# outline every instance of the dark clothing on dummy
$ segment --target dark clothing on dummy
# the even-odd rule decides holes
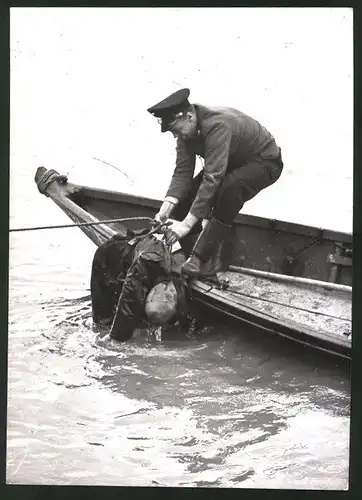
[[[92,310],[93,321],[98,324],[109,324],[112,322],[121,289],[122,289],[124,279],[131,264],[133,259],[133,247],[127,243],[133,238],[133,235],[122,236],[116,235],[97,248],[93,259],[91,275],[91,288]]]
[[[254,197],[258,192],[274,183],[279,177],[283,168],[280,149],[269,131],[253,118],[233,108],[210,108],[195,104],[198,123],[198,135],[194,139],[184,140],[179,138],[177,142],[177,150],[176,167],[167,194],[185,202],[191,213],[198,218],[203,219],[208,218],[212,215],[226,224],[231,224],[244,203]],[[205,161],[203,172],[193,179],[196,155],[201,156]],[[189,204],[191,192],[194,196]]]
[[[121,341],[128,340],[141,320],[145,319],[144,312],[145,301],[151,288],[161,281],[172,280],[178,292],[179,300],[178,309],[175,316],[175,320],[183,313],[186,306],[185,283],[176,271],[179,267],[178,261],[180,254],[170,254],[166,249],[164,243],[152,235],[148,236],[146,231],[145,237],[136,242],[132,231],[125,236],[116,235],[98,248],[94,255],[91,278],[91,289],[93,321],[100,325],[112,324],[110,334],[111,338]]]

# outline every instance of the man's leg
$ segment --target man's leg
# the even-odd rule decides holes
[[[183,267],[184,272],[192,276],[196,276],[202,274],[202,267],[205,262],[212,258],[224,240],[235,218],[246,201],[250,200],[263,189],[274,183],[280,176],[282,169],[282,163],[277,161],[263,160],[258,161],[254,160],[249,162],[227,175],[218,190],[210,222],[202,232],[196,242],[190,257]],[[209,269],[208,273],[213,274],[214,269]]]
[[[275,183],[280,176],[282,170],[282,166],[278,166],[278,164],[269,160],[255,160],[249,162],[227,175],[218,190],[215,201],[213,212],[213,217],[222,223],[231,225],[245,203],[256,196],[259,192]]]

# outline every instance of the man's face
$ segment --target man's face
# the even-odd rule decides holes
[[[188,111],[180,116],[176,118],[169,126],[169,130],[173,133],[174,137],[179,137],[184,140],[190,139],[196,135],[197,127],[197,117],[195,111]]]

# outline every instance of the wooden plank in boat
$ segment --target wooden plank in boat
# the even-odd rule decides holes
[[[230,283],[229,291],[234,290],[236,292],[260,299],[276,301],[283,305],[306,309],[316,313],[322,312],[327,315],[336,316],[339,318],[345,318],[350,321],[352,317],[352,309],[351,296],[349,293],[331,290],[324,290],[319,287],[303,286],[291,283],[285,283],[245,274],[229,272],[222,273],[222,276],[229,279]]]
[[[277,324],[312,337],[347,348],[351,348],[351,340],[344,333],[351,330],[351,306],[350,301],[341,299],[343,304],[337,312],[344,314],[340,317],[331,313],[332,304],[328,304],[329,308],[325,311],[322,306],[327,304],[326,297],[317,310],[311,312],[299,311],[288,306],[302,307],[306,309],[307,302],[303,303],[302,296],[307,298],[312,292],[308,289],[301,290],[297,287],[278,283],[278,287],[275,291],[272,300],[277,297],[278,304],[269,304],[265,301],[269,298],[268,290],[263,291],[263,283],[267,280],[244,275],[245,281],[240,276],[233,276],[233,273],[221,273],[230,279],[230,288],[226,290],[220,290],[205,283],[197,282],[192,287],[204,295],[213,298],[217,301],[271,323]],[[264,293],[257,297],[252,285],[253,281],[258,282],[259,294],[261,288]],[[234,292],[236,288],[240,287],[240,280],[243,295]],[[339,298],[334,297],[334,305],[339,304]],[[324,295],[314,291],[314,297]],[[334,293],[328,292],[333,302]],[[294,294],[290,293],[290,288],[296,289]],[[316,305],[310,303],[313,299],[309,297],[309,306]],[[245,287],[248,280],[249,290]],[[276,288],[274,281],[271,288]],[[331,315],[336,316],[333,318],[327,317]],[[325,317],[321,314],[329,314]]]

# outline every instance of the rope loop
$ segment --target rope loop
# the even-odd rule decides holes
[[[36,178],[36,182],[38,189],[40,193],[49,196],[46,192],[47,188],[50,184],[56,180],[65,185],[68,181],[68,177],[64,174],[59,174],[56,170],[52,169],[48,170],[43,167],[40,167],[37,172],[38,178]]]

